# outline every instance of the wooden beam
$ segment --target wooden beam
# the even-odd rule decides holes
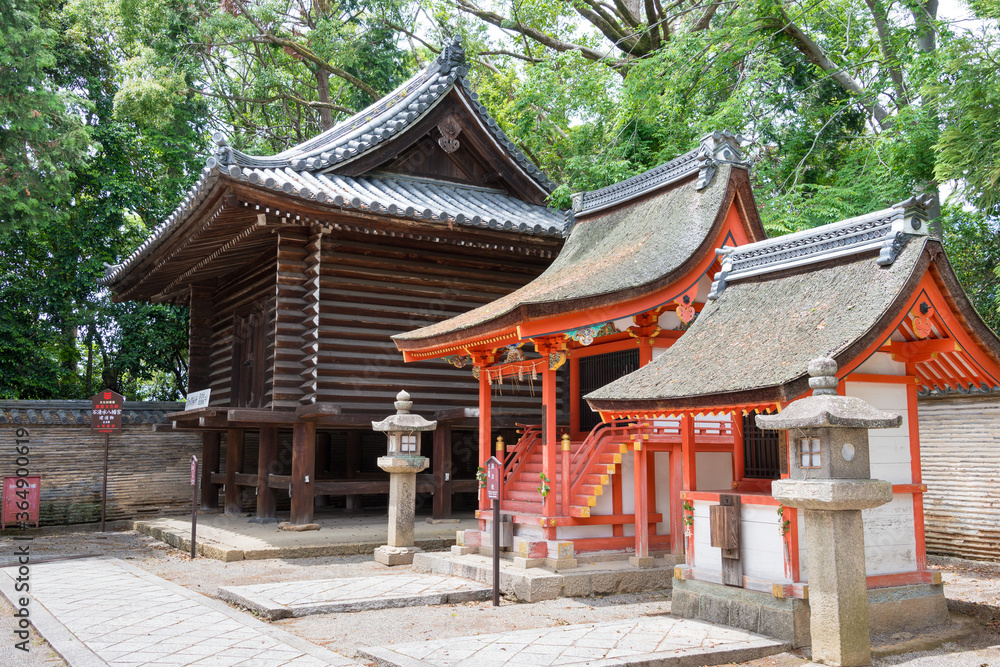
[[[240,489],[236,482],[236,474],[242,471],[244,448],[244,431],[240,429],[229,429],[227,433],[226,457],[225,514],[239,514],[242,510],[242,505],[240,499]]]
[[[208,407],[191,410],[168,413],[163,417],[167,420],[182,422],[194,421],[203,418],[210,418],[218,415],[226,408],[221,408],[209,406]]]
[[[339,404],[327,402],[318,402],[298,407],[295,412],[295,417],[300,420],[317,420],[326,417],[335,417],[341,415],[341,407]]]
[[[292,490],[290,522],[294,525],[311,523],[313,519],[315,479],[316,424],[310,422],[299,422],[294,425],[293,430],[292,470],[291,481]]]
[[[202,435],[202,462],[201,485],[201,509],[206,510],[217,510],[219,505],[219,487],[212,482],[212,474],[218,472],[220,460],[220,447],[221,433],[217,431],[205,431]]]
[[[276,410],[245,408],[236,408],[227,410],[226,417],[229,423],[239,423],[243,425],[274,424],[293,424],[298,420],[295,412],[287,410]]]
[[[960,346],[954,339],[948,338],[929,339],[910,341],[891,341],[883,345],[880,349],[891,353],[893,360],[901,362],[916,362],[935,358],[937,353],[951,352],[961,350]],[[921,357],[916,359],[913,357]]]
[[[256,515],[258,520],[267,521],[276,519],[276,496],[274,492],[268,485],[268,475],[279,471],[277,458],[278,450],[278,428],[274,426],[267,426],[260,429],[259,440],[257,480],[257,510]]]

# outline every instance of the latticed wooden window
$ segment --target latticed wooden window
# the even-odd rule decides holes
[[[631,349],[584,357],[579,360],[579,430],[584,432],[592,430],[601,420],[599,414],[591,410],[584,396],[593,391],[636,370],[640,367],[639,349]]]
[[[752,412],[743,417],[744,476],[748,479],[779,479],[782,471],[779,432],[772,430],[763,430],[757,427],[755,421],[756,412]]]

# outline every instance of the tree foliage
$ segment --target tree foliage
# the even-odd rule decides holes
[[[166,216],[202,167],[209,130],[222,129],[235,147],[260,155],[277,152],[321,132],[382,96],[430,61],[451,34],[463,35],[474,86],[507,134],[559,184],[550,203],[567,207],[572,191],[594,189],[639,173],[691,148],[709,131],[728,128],[743,134],[765,227],[774,235],[822,224],[893,204],[917,192],[954,191],[941,219],[951,260],[979,311],[994,328],[1000,323],[996,250],[1000,197],[1000,89],[995,78],[1000,60],[1000,0],[973,0],[974,28],[939,21],[937,0],[614,0],[89,0],[0,0],[0,225],[0,327],[13,333],[0,339],[0,391],[7,397],[83,396],[101,382],[130,396],[175,397],[184,387],[185,311],[174,307],[115,303],[94,283],[105,262],[118,262]]]

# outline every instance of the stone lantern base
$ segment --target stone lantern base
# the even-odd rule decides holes
[[[403,547],[384,545],[374,549],[374,560],[384,565],[389,566],[412,564],[414,558],[414,554],[423,552],[419,547],[411,546]]]

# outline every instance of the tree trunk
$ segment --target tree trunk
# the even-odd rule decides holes
[[[321,67],[316,69],[316,74],[318,94],[318,99],[326,105],[330,105],[329,84],[329,72]],[[334,124],[332,112],[330,106],[323,106],[319,108],[321,125],[324,131],[332,128]]]

